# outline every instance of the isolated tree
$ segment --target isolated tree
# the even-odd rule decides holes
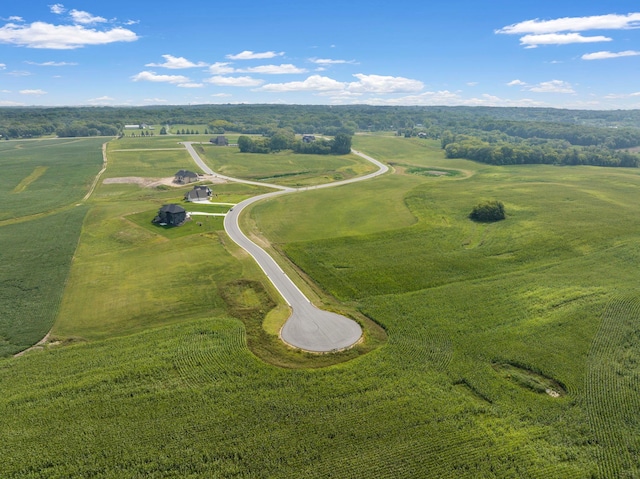
[[[160,135],[166,135],[167,133],[167,131],[165,127],[163,126],[160,131]]]
[[[469,216],[472,220],[480,222],[493,222],[505,219],[506,216],[504,206],[502,202],[495,200],[489,200],[481,203],[475,206]]]
[[[238,138],[238,146],[240,150],[240,152],[247,153],[252,152],[253,150],[253,142],[251,138],[247,136],[243,135]]]
[[[352,140],[351,136],[343,133],[340,133],[335,136],[331,146],[331,153],[340,155],[349,153],[351,150],[351,144]]]

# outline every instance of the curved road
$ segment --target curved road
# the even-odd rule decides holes
[[[282,329],[280,335],[283,341],[290,345],[304,350],[316,352],[328,352],[348,348],[357,342],[363,334],[360,326],[354,321],[341,315],[316,308],[278,265],[270,255],[244,235],[239,226],[238,219],[242,210],[251,204],[266,198],[284,194],[343,185],[372,178],[386,173],[389,168],[382,163],[356,150],[351,151],[379,167],[376,172],[363,176],[337,182],[301,188],[295,188],[228,177],[214,172],[202,160],[194,149],[191,142],[185,142],[184,145],[197,165],[205,172],[216,177],[235,182],[271,187],[278,190],[247,199],[234,206],[227,214],[224,221],[224,228],[230,238],[253,257],[293,311]]]

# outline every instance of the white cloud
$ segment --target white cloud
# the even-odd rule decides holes
[[[558,45],[582,43],[607,42],[612,40],[611,38],[604,36],[584,36],[578,33],[569,33],[565,34],[555,33],[550,33],[548,34],[544,34],[526,35],[520,38],[520,43],[527,48],[535,48],[539,45]]]
[[[180,75],[158,75],[154,72],[147,71],[143,71],[133,76],[132,79],[134,81],[142,81],[159,82],[175,84],[185,84],[190,83],[190,78]]]
[[[313,75],[302,81],[297,81],[285,83],[275,83],[264,85],[259,89],[263,91],[278,92],[305,91],[340,91],[345,89],[347,84],[330,78],[318,75]]]
[[[70,11],[70,15],[75,23],[88,24],[101,23],[108,22],[105,18],[93,15],[87,12],[83,11],[75,10],[75,9]]]
[[[74,49],[83,47],[87,45],[97,45],[118,42],[131,42],[137,40],[138,36],[132,31],[121,27],[117,27],[106,31],[100,31],[93,29],[88,29],[80,25],[54,25],[42,22],[35,22],[28,25],[20,25],[9,23],[0,28],[0,43],[7,43],[30,48],[53,49]]]
[[[144,103],[149,104],[163,103],[167,103],[167,100],[165,99],[153,98],[148,98],[143,100]]]
[[[328,77],[317,75],[309,76],[306,80],[283,83],[274,83],[265,85],[259,89],[265,91],[277,92],[304,91],[327,92],[347,92],[355,94],[370,93],[379,93],[383,94],[420,91],[424,86],[421,81],[400,77],[396,77],[375,75],[355,74],[354,76],[359,80],[355,82],[340,82]]]
[[[291,64],[283,64],[279,65],[265,65],[247,68],[242,70],[237,70],[240,72],[254,73],[265,74],[298,74],[307,72],[307,70],[302,68],[297,67]]]
[[[26,104],[22,103],[13,101],[0,101],[0,106],[23,106]]]
[[[507,83],[507,86],[521,86],[523,90],[539,93],[575,93],[572,85],[567,82],[559,80],[553,80],[539,83],[535,85],[531,85],[523,81],[517,79]]]
[[[541,20],[537,19],[525,21],[510,25],[497,30],[496,33],[505,34],[520,34],[527,33],[538,34],[553,33],[565,31],[574,32],[592,30],[612,30],[636,28],[640,27],[640,13],[630,13],[626,15],[610,14],[597,16],[579,17],[566,17],[550,20]]]
[[[177,85],[178,87],[185,88],[200,88],[204,86],[204,84],[200,83],[194,83],[188,82],[190,83],[181,83]]]
[[[24,20],[22,17],[18,16],[11,16],[6,19],[2,19],[5,20],[13,22],[24,22]]]
[[[571,84],[567,82],[559,80],[550,80],[552,81],[543,82],[539,83],[539,84],[527,87],[528,90],[532,92],[543,93],[575,93]]]
[[[49,5],[50,11],[55,14],[61,14],[65,12],[66,10],[62,4],[52,4],[54,5]]]
[[[235,68],[228,66],[231,64],[227,62],[217,62],[209,66],[209,70],[211,74],[216,75],[233,73],[235,72]]]
[[[40,89],[27,89],[23,90],[20,90],[19,93],[25,95],[42,95],[47,94],[47,92]]]
[[[247,87],[254,87],[262,85],[263,80],[253,78],[248,76],[234,77],[214,76],[210,78],[205,80],[205,82],[219,86]]]
[[[355,64],[357,63],[353,60],[346,60],[332,59],[311,58],[309,61],[316,64],[321,65],[342,64]]]
[[[2,70],[6,69],[6,64],[2,63],[0,63],[0,70]]]
[[[78,65],[77,63],[73,62],[55,62],[51,61],[40,63],[28,61],[24,62],[31,65],[40,66],[51,66],[55,67],[64,66],[74,66]]]
[[[378,105],[408,105],[412,106],[417,105],[431,105],[456,106],[460,105],[473,106],[510,106],[523,107],[542,106],[542,103],[529,99],[512,100],[500,98],[492,95],[484,94],[479,97],[466,98],[456,92],[445,90],[441,91],[430,91],[419,94],[395,98],[375,98],[368,101],[367,104]]]
[[[264,59],[268,59],[284,55],[284,52],[276,52],[270,51],[266,52],[258,53],[251,51],[246,50],[242,52],[237,54],[232,54],[226,55],[226,58],[234,60],[241,60]]]
[[[423,89],[424,85],[421,81],[400,77],[374,75],[356,74],[354,76],[360,81],[349,83],[347,89],[353,92],[388,93],[411,92],[416,92]]]
[[[223,93],[218,93],[210,95],[213,97],[218,97],[222,98],[229,97],[233,96],[231,94]]]
[[[31,73],[27,71],[17,70],[16,71],[12,71],[7,73],[7,75],[18,77],[30,76],[31,74]]]
[[[596,60],[616,58],[632,56],[636,56],[640,55],[640,51],[626,50],[628,51],[616,52],[618,53],[613,52],[605,51],[596,52],[588,54],[584,54],[581,58],[584,60]]]
[[[183,57],[175,57],[169,54],[161,55],[166,61],[161,64],[151,63],[144,65],[151,67],[161,67],[169,69],[182,69],[200,67],[204,67],[208,65],[203,62],[194,63],[190,61]]]
[[[107,96],[103,96],[101,97],[95,98],[87,100],[87,104],[88,103],[96,105],[103,105],[112,103],[115,99],[111,97]]]

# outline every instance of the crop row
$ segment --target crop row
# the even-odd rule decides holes
[[[602,321],[589,352],[587,363],[588,368],[585,383],[585,401],[593,432],[600,445],[599,473],[603,477],[634,477],[640,474],[640,422],[637,415],[640,408],[640,398],[636,392],[640,386],[640,301],[635,297],[617,297],[608,304],[602,316]]]

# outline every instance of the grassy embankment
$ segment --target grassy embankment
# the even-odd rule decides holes
[[[217,297],[175,322],[162,315],[167,302],[152,312],[160,319],[121,315],[121,325],[103,324],[108,315],[93,317],[93,328],[105,336],[141,331],[122,337],[65,347],[0,362],[0,457],[0,475],[10,477],[94,476],[99,477],[356,477],[620,477],[638,475],[638,342],[637,268],[640,225],[633,202],[640,182],[637,170],[537,167],[489,167],[460,160],[445,160],[434,143],[404,138],[356,137],[356,148],[395,164],[397,173],[360,184],[281,197],[254,207],[251,222],[313,280],[319,295],[326,291],[349,307],[378,321],[389,332],[388,344],[352,361],[322,369],[281,369],[257,360],[244,345],[251,335],[237,319],[241,306],[265,304],[260,287],[245,289],[242,282],[230,281],[235,299]],[[139,260],[145,273],[126,283],[130,288],[147,287],[153,273],[172,298],[189,293],[179,272],[169,266],[170,282],[148,257],[154,248],[189,268],[189,249],[208,239],[212,280],[234,268],[249,285],[261,277],[237,250],[216,245],[213,233],[169,237],[131,226],[127,213],[162,203],[172,191],[149,192],[130,185],[102,185],[96,193],[94,210],[96,229],[84,228],[78,266],[107,250],[99,271]],[[505,202],[507,221],[479,226],[466,217],[479,200],[495,198]],[[436,177],[409,173],[407,168],[460,169],[464,175]],[[65,302],[86,285],[80,279],[100,280],[100,272],[84,273],[74,265],[78,283],[69,287]],[[126,230],[142,235],[139,244],[116,242]],[[63,305],[60,324],[74,325],[75,314]],[[539,384],[563,388],[559,398],[540,392]],[[152,307],[158,296],[150,290],[135,297]],[[104,283],[113,287],[124,279],[113,274]],[[89,302],[102,294],[97,287]]]

